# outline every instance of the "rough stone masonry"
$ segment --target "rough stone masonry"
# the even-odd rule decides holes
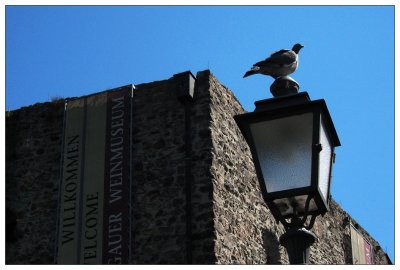
[[[231,91],[221,84],[208,70],[197,73],[193,99],[183,104],[176,98],[177,78],[137,85],[133,93],[132,136],[132,157],[133,175],[131,187],[132,208],[131,219],[131,264],[288,264],[287,252],[279,245],[278,239],[284,230],[282,224],[277,224],[262,199],[249,149],[232,116],[245,112]],[[63,122],[64,100],[37,104],[6,113],[6,221],[7,227],[6,264],[53,264],[55,255],[57,210],[59,200],[61,144]],[[323,217],[318,217],[313,229],[318,239],[309,252],[311,264],[351,264],[350,223],[354,225],[374,247],[374,260],[376,264],[390,264],[390,260],[374,239],[332,199],[330,212]],[[75,140],[71,137],[71,150]],[[73,183],[70,187],[73,197]]]

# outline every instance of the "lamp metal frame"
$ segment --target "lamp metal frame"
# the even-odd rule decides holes
[[[313,216],[310,222],[311,227],[316,215],[322,215],[329,211],[329,204],[331,180],[332,167],[334,159],[334,148],[341,145],[325,102],[324,100],[309,101],[307,93],[301,93],[296,95],[287,97],[275,98],[267,100],[264,103],[269,103],[269,107],[259,101],[255,104],[260,107],[255,112],[247,113],[235,116],[235,120],[250,147],[254,162],[263,197],[275,218],[280,221],[286,226],[291,226],[289,222],[285,224],[285,219],[299,217],[303,216],[303,221],[309,215]],[[313,113],[312,146],[311,174],[311,182],[310,186],[274,192],[269,192],[266,187],[254,141],[250,129],[250,125],[254,123],[263,122],[302,114]],[[320,136],[321,122],[325,128],[327,136],[332,148],[331,162],[329,170],[329,175],[327,197],[325,201],[319,186],[319,152],[321,151]],[[288,198],[301,195],[308,195],[306,204],[308,209],[310,200],[314,199],[314,201],[317,206],[317,210],[311,211],[305,209],[304,213],[296,213],[283,216],[276,205],[273,201],[277,199]],[[296,97],[304,99],[300,102],[293,102]],[[274,101],[280,103],[274,105]],[[289,101],[285,103],[285,98]],[[305,96],[308,100],[304,100]]]

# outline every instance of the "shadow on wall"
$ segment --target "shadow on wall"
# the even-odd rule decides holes
[[[263,246],[266,252],[267,258],[267,264],[282,264],[282,263],[279,250],[280,246],[279,241],[276,234],[268,230],[264,230],[263,233]]]
[[[353,264],[352,259],[351,241],[351,237],[348,235],[343,235],[343,247],[345,258],[345,264]]]
[[[17,239],[17,217],[15,212],[8,208],[6,208],[6,243],[12,243],[16,241]]]
[[[353,264],[352,259],[352,255],[351,238],[349,234],[344,233],[343,236],[343,242],[342,242],[345,259],[345,264]],[[350,221],[348,217],[345,217],[343,221],[342,228],[344,232],[346,229],[346,227],[350,226]]]

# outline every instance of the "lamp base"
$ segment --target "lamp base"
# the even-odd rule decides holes
[[[280,244],[285,247],[288,253],[289,259],[290,264],[309,264],[309,247],[315,242],[317,238],[315,234],[310,231],[303,228],[289,228],[280,238]]]

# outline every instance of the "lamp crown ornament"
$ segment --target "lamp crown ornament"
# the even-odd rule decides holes
[[[270,90],[274,97],[285,96],[285,95],[294,94],[298,93],[300,87],[298,83],[292,78],[287,75],[294,73],[298,67],[299,63],[299,52],[304,46],[298,43],[293,46],[291,50],[287,49],[282,49],[278,51],[274,52],[266,59],[256,63],[244,74],[244,78],[252,75],[257,74],[265,75],[273,77],[275,80],[270,87]]]

